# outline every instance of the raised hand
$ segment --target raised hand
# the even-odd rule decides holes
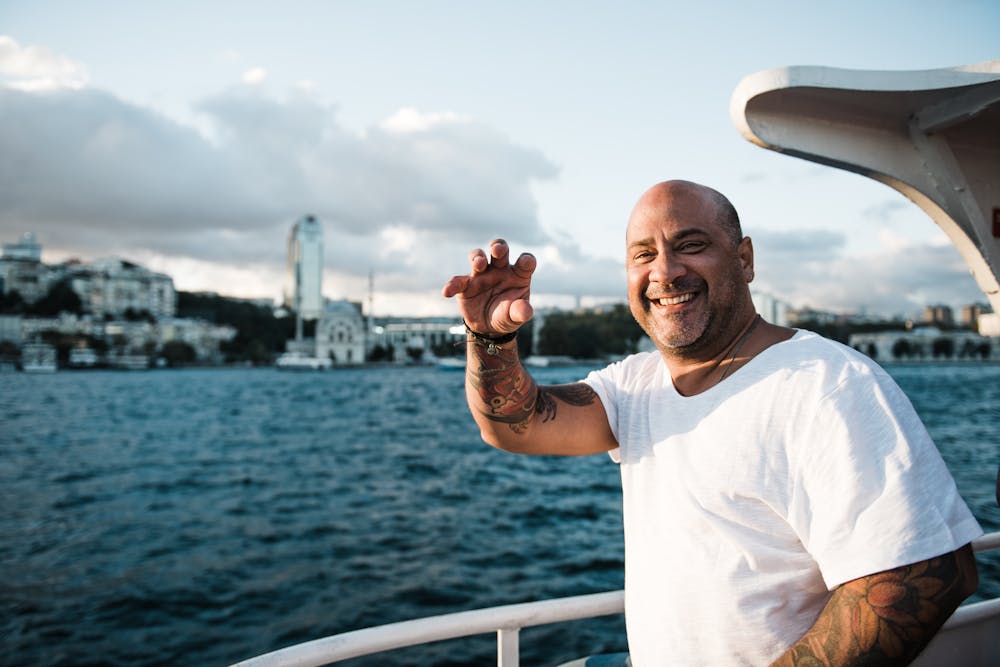
[[[470,328],[479,333],[490,335],[500,335],[513,332],[531,318],[533,310],[529,302],[531,276],[537,266],[534,256],[528,253],[521,254],[512,265],[509,260],[509,248],[505,240],[497,239],[488,244],[489,254],[480,248],[470,254],[470,275],[454,276],[443,286],[442,293],[445,297],[457,297],[460,313]]]

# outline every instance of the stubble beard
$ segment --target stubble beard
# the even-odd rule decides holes
[[[642,319],[636,318],[642,328],[659,349],[677,357],[689,357],[698,352],[703,346],[713,318],[710,312],[706,310],[696,313],[675,313],[663,315],[653,315],[649,302],[644,300],[642,307]]]
[[[720,295],[727,308],[711,304],[708,286],[703,284],[699,296],[704,302],[697,311],[682,311],[674,313],[655,313],[649,299],[641,297],[638,304],[631,302],[630,307],[634,318],[660,351],[673,357],[684,359],[699,359],[707,352],[712,354],[714,346],[719,344],[718,338],[733,325],[737,315],[736,288],[731,285],[723,290],[731,293]]]

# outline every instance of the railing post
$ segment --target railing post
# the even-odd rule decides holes
[[[497,632],[497,667],[519,667],[519,628],[500,628]]]

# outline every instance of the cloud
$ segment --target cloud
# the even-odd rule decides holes
[[[765,254],[767,262],[777,264],[826,262],[838,256],[845,245],[845,239],[843,233],[819,229],[796,231],[750,230],[746,232],[752,238],[756,255]]]
[[[12,88],[38,91],[65,88],[81,88],[88,82],[88,74],[86,68],[66,57],[58,55],[43,47],[33,46],[22,46],[15,40],[8,36],[0,35],[0,84]]]
[[[848,256],[841,253],[846,240],[838,233],[812,230],[795,233],[764,233],[754,236],[756,277],[754,288],[771,294],[795,307],[807,306],[838,312],[853,312],[861,308],[881,314],[910,316],[920,312],[926,304],[943,303],[954,307],[984,300],[959,252],[951,244],[929,243],[898,243],[861,256]]]
[[[861,214],[867,220],[885,223],[891,223],[897,214],[911,211],[914,206],[910,203],[897,198],[896,199],[886,200],[869,206],[864,209]]]
[[[427,131],[439,125],[444,125],[469,122],[469,120],[453,112],[423,113],[411,107],[404,107],[380,123],[381,130],[402,134]]]
[[[262,83],[266,80],[268,73],[266,69],[259,67],[255,67],[245,71],[241,78],[242,82],[248,85],[258,85]]]
[[[92,88],[28,91],[0,86],[0,235],[10,239],[27,230],[36,231],[48,251],[90,258],[112,254],[147,258],[163,270],[172,265],[180,271],[217,263],[224,278],[244,266],[283,266],[288,229],[301,214],[315,214],[324,224],[327,269],[366,276],[370,269],[379,272],[379,283],[403,291],[436,290],[449,274],[467,271],[467,251],[499,235],[525,247],[539,248],[554,242],[539,224],[532,184],[556,179],[559,169],[539,151],[516,144],[497,130],[453,112],[424,113],[406,108],[361,133],[347,131],[337,120],[336,110],[298,87],[285,99],[268,98],[260,88],[241,86],[203,100],[196,109],[212,128],[209,136],[155,112]],[[565,286],[574,281],[556,270],[552,285]],[[179,284],[190,284],[184,275],[174,275]]]

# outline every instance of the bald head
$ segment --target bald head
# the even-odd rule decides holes
[[[702,216],[706,219],[712,220],[723,229],[734,247],[738,246],[743,237],[738,215],[733,205],[723,194],[709,187],[685,180],[669,180],[657,184],[648,189],[640,198],[633,211],[629,221],[640,215],[648,215],[653,212],[677,218],[688,218],[694,216]]]

